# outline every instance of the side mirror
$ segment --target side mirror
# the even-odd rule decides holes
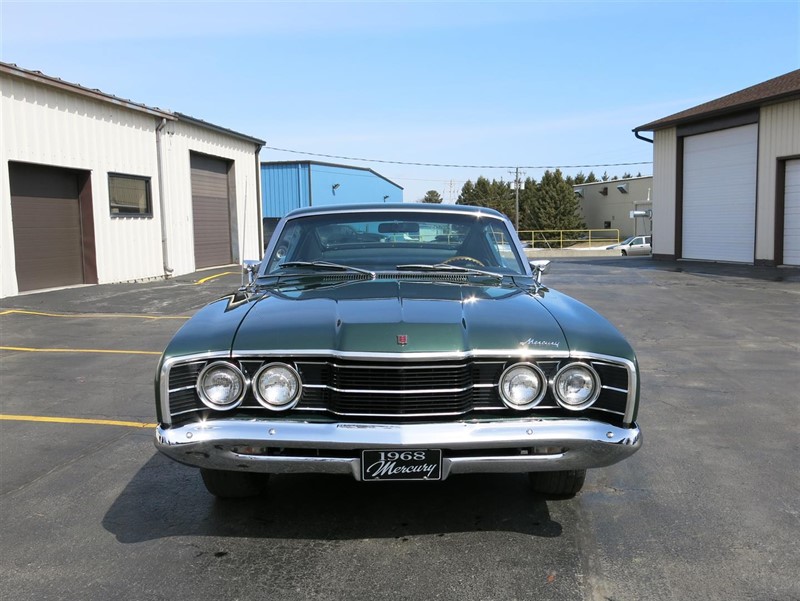
[[[542,276],[549,272],[551,261],[547,260],[535,260],[530,262],[530,265],[533,271],[534,279],[537,284],[542,285]]]
[[[260,266],[260,262],[255,260],[245,260],[242,265],[242,287],[248,287],[253,285]]]

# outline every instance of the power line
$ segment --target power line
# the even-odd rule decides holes
[[[613,167],[644,165],[652,164],[652,161],[629,162],[600,164],[566,165],[477,165],[412,162],[364,158],[308,152],[274,147],[264,145],[264,149],[282,152],[327,158],[375,163],[432,167],[481,169],[567,169]]]

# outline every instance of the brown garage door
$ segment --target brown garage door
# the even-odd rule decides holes
[[[10,162],[9,166],[16,273],[19,291],[32,290],[87,283],[92,283],[93,273],[85,278],[84,243],[82,232],[81,193],[88,179],[88,174],[58,168]],[[91,205],[85,208],[91,212]]]
[[[228,169],[228,162],[201,155],[192,154],[191,159],[191,175],[193,206],[194,252],[196,268],[226,265],[232,263],[232,253]]]

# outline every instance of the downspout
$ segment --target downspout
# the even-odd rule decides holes
[[[255,187],[257,214],[257,228],[258,234],[257,238],[259,242],[260,247],[256,256],[261,257],[263,253],[265,244],[263,228],[263,201],[261,187],[261,172],[259,156],[262,145],[257,145],[255,155]]]
[[[170,263],[167,222],[166,217],[164,186],[163,174],[164,174],[163,164],[162,143],[162,132],[166,126],[166,118],[162,118],[160,123],[156,128],[156,139],[159,203],[161,219],[161,236],[164,276],[169,278],[174,271]]]
[[[633,130],[634,133],[636,138],[649,143],[653,144],[655,140],[647,138],[641,135],[638,130]]]

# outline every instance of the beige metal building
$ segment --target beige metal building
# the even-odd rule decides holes
[[[652,176],[639,177],[586,183],[574,186],[574,190],[578,198],[584,220],[588,229],[596,230],[601,229],[618,230],[620,239],[638,235],[649,235],[651,231],[651,219],[648,214],[652,208],[651,193],[653,182]]]
[[[132,102],[5,63],[0,63],[0,174],[0,297],[28,291],[75,285],[142,280],[178,275],[260,256],[260,196],[258,155],[263,141],[180,114]]]
[[[638,127],[633,130],[642,140],[641,131],[654,132],[654,142],[653,225],[653,253],[656,258],[675,258],[770,265],[800,265],[800,69],[718,99]]]

